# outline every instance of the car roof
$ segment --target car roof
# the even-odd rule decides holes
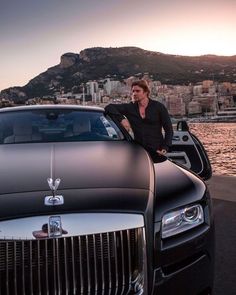
[[[0,113],[5,112],[20,111],[24,111],[42,109],[69,109],[79,111],[89,111],[104,112],[104,109],[100,107],[89,106],[73,105],[22,105],[24,106],[20,106],[8,107],[0,109]]]

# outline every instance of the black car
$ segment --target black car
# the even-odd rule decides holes
[[[214,259],[214,229],[209,192],[202,178],[209,178],[211,174],[210,163],[199,140],[189,132],[186,124],[179,125],[173,139],[173,147],[167,158],[163,156],[156,157],[154,162],[144,148],[138,145],[122,127],[117,125],[99,108],[56,105],[58,106],[28,106],[0,109],[0,294],[180,294],[212,294]],[[188,168],[196,171],[201,177],[192,172]]]

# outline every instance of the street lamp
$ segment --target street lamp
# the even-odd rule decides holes
[[[84,87],[84,83],[82,83],[82,93],[83,105],[85,105],[85,96]]]

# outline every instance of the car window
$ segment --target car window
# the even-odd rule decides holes
[[[104,117],[103,112],[60,109],[40,109],[38,110],[16,111],[4,112],[0,114],[0,143],[3,144],[26,143],[33,142],[56,142],[79,141],[98,141],[119,140],[123,140],[124,138],[123,134],[111,119]]]

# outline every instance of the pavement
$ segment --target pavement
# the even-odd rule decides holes
[[[215,263],[215,280],[214,295],[236,295],[236,176],[225,176],[215,175],[207,182],[213,201],[213,208],[215,220],[216,237],[215,250],[216,248]]]
[[[208,186],[210,190],[212,197],[212,198],[217,199],[228,201],[236,202],[236,176],[213,175],[209,181],[207,181]]]

